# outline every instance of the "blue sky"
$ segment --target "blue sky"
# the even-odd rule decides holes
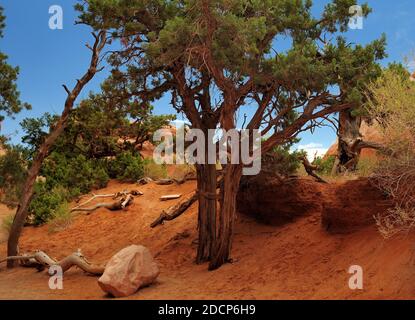
[[[84,44],[91,41],[90,31],[87,26],[73,25],[77,15],[73,8],[74,0],[0,0],[0,6],[4,7],[6,16],[6,24],[5,37],[0,40],[0,51],[6,53],[9,57],[9,63],[19,66],[21,71],[18,83],[22,100],[29,103],[34,107],[31,111],[25,111],[18,115],[15,120],[7,118],[2,125],[2,134],[9,135],[14,143],[19,143],[21,131],[18,124],[24,117],[36,117],[46,112],[61,112],[66,95],[61,84],[73,86],[75,80],[81,76],[88,65],[89,59],[89,51]],[[404,57],[411,54],[415,49],[415,13],[413,0],[368,0],[369,5],[373,8],[373,12],[364,22],[363,30],[349,30],[347,37],[350,42],[365,44],[379,37],[384,32],[387,36],[388,45],[387,50],[389,57],[381,63],[385,65],[392,61],[403,61]],[[308,133],[302,135],[301,145],[308,149],[316,148],[322,152],[335,141],[335,133],[329,128],[323,128],[316,131],[313,135]],[[49,7],[53,5],[60,5],[63,9],[64,17],[63,30],[49,30],[48,22],[50,17]],[[80,99],[87,96],[90,90],[97,91],[100,84],[108,74],[104,71],[94,78],[81,95]],[[155,103],[155,113],[174,113],[167,97]],[[323,0],[314,0],[317,13],[329,1]]]

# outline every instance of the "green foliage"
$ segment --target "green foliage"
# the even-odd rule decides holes
[[[90,159],[101,159],[114,156],[125,151],[135,152],[144,141],[150,140],[153,132],[168,125],[170,121],[175,119],[175,115],[153,115],[151,106],[142,108],[126,100],[119,101],[111,96],[110,91],[98,95],[90,94],[89,98],[82,101],[78,107],[72,111],[63,134],[58,139],[53,147],[53,151],[73,157],[81,154]],[[57,117],[47,113],[39,118],[28,118],[22,121],[21,125],[25,133],[21,141],[29,145],[33,153],[37,150],[47,133],[49,127],[56,121]]]
[[[57,117],[50,114],[50,113],[46,113],[38,118],[25,118],[20,124],[25,134],[23,135],[22,140],[23,143],[29,146],[31,155],[33,155],[40,146],[44,139],[47,135],[48,128],[51,126],[53,122]]]
[[[364,177],[368,177],[372,175],[376,170],[376,169],[379,165],[379,161],[374,157],[366,157],[364,158],[360,158],[358,163],[357,168],[358,175]]]
[[[154,159],[146,159],[144,163],[144,176],[150,178],[154,180],[167,178],[167,168],[165,164],[157,164],[152,160]]]
[[[199,85],[207,64],[220,70],[211,81],[205,82],[205,88],[215,84],[222,90],[227,79],[237,86],[251,78],[257,86],[252,91],[259,91],[262,86],[277,80],[280,84],[280,92],[296,92],[299,96],[311,92],[323,92],[330,86],[338,86],[342,89],[344,101],[358,103],[364,98],[360,93],[367,82],[380,74],[380,69],[376,61],[385,57],[385,37],[380,38],[365,46],[350,44],[339,34],[346,31],[349,20],[353,14],[348,11],[350,7],[357,4],[356,0],[334,0],[326,5],[321,16],[313,17],[313,1],[279,0],[259,1],[255,0],[167,1],[158,0],[138,1],[121,0],[115,1],[90,0],[75,6],[80,13],[79,20],[97,29],[107,29],[122,43],[121,50],[113,54],[109,60],[114,69],[108,84],[116,91],[135,97],[138,103],[146,104],[162,96],[164,92],[175,91],[171,65],[180,65],[189,71],[189,78],[194,86]],[[273,47],[282,36],[292,39],[292,47],[285,51],[273,52]],[[365,18],[370,13],[370,9],[365,3],[362,7]],[[334,39],[322,44],[321,39]],[[208,53],[197,48],[208,48]],[[207,53],[210,59],[204,59]]]
[[[288,144],[283,146],[276,146],[262,158],[262,169],[266,172],[272,173],[276,173],[287,176],[295,174],[302,162],[299,159],[302,154],[302,151],[296,151],[292,152],[290,149],[292,144]]]
[[[20,94],[17,89],[17,85],[16,83],[19,72],[19,68],[10,66],[7,62],[8,57],[0,51],[0,112],[4,112],[7,116],[11,116],[21,111],[23,108],[30,109],[30,105],[21,102],[19,98]],[[0,38],[4,37],[3,36],[3,30],[5,27],[5,17],[3,13],[3,9],[0,5]],[[0,122],[4,119],[4,115],[0,114]]]
[[[121,181],[132,182],[136,181],[143,177],[144,173],[144,162],[140,156],[134,155],[130,152],[125,152],[116,156],[116,158],[108,162],[108,166],[109,174],[111,178],[115,178],[121,180]]]
[[[64,230],[65,229],[71,224],[72,220],[72,215],[70,211],[69,205],[66,201],[60,204],[60,205],[53,213],[48,224],[49,224],[49,232],[52,233]]]
[[[13,223],[14,217],[16,215],[12,214],[10,214],[2,218],[1,228],[2,228],[8,235],[10,231]]]
[[[0,201],[5,203],[13,207],[17,205],[18,202],[21,195],[22,186],[25,181],[27,173],[27,161],[25,158],[25,151],[22,147],[16,146],[8,146],[4,155],[0,156],[0,190],[3,190],[0,194]]]
[[[401,231],[408,231],[414,226],[415,218],[415,110],[415,84],[405,77],[401,68],[392,67],[385,70],[381,78],[369,85],[368,90],[368,102],[366,106],[369,114],[379,123],[378,129],[382,136],[382,141],[386,150],[374,170],[372,180],[385,194],[389,195],[395,206],[386,213],[376,217],[378,228],[383,236],[390,237]]]
[[[80,194],[89,192],[92,188],[100,188],[105,187],[109,179],[109,176],[105,167],[106,163],[105,161],[92,159],[88,159],[83,155],[78,155],[72,158],[56,152],[53,152],[45,161],[41,170],[41,175],[46,178],[46,185],[49,190],[56,186],[62,186],[70,191],[71,195],[75,196]]]
[[[313,161],[313,165],[315,165],[318,167],[317,172],[324,175],[330,175],[333,168],[336,157],[331,155],[332,156],[322,157],[318,157]]]
[[[70,199],[70,194],[68,190],[63,187],[59,186],[55,187],[51,190],[48,189],[45,183],[41,182],[36,182],[34,189],[34,196],[31,202],[29,209],[29,219],[33,224],[38,225],[48,222],[52,218],[54,213],[62,204]]]

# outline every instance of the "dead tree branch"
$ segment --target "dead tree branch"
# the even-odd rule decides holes
[[[193,203],[197,201],[198,197],[198,192],[194,192],[182,202],[179,202],[179,203],[169,208],[165,211],[163,210],[159,217],[151,223],[150,227],[153,228],[161,224],[165,221],[170,221],[178,217],[186,211]]]
[[[106,208],[112,211],[121,210],[125,208],[132,203],[132,202],[134,198],[131,194],[128,194],[128,195],[116,201],[109,203],[99,203],[89,208],[82,208],[78,207],[71,209],[71,212],[77,211],[84,212],[88,212],[88,215],[89,214],[99,208]]]
[[[300,159],[308,175],[309,175],[315,178],[318,182],[323,183],[327,183],[326,181],[317,175],[314,171],[318,169],[318,167],[317,166],[310,163],[306,156],[301,156]]]
[[[107,194],[99,195],[92,194],[93,196],[91,198],[75,207],[71,209],[71,213],[72,211],[76,211],[79,208],[84,206],[85,205],[89,203],[97,198],[98,198],[114,197],[116,195],[114,194]]]
[[[105,269],[104,266],[95,265],[90,263],[82,254],[79,249],[78,251],[70,255],[59,261],[57,261],[48,256],[45,252],[41,251],[37,251],[32,255],[10,256],[2,260],[0,260],[0,264],[6,262],[13,261],[20,261],[23,266],[28,266],[35,267],[39,269],[49,268],[53,266],[60,266],[63,272],[65,272],[74,266],[78,267],[85,272],[94,275],[102,275]]]

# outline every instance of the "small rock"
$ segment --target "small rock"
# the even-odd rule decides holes
[[[103,275],[99,278],[98,283],[102,290],[116,297],[125,297],[133,294],[141,288],[149,285],[155,281],[159,274],[159,269],[150,252],[146,247],[139,245],[132,245],[123,249],[113,256],[107,264]]]

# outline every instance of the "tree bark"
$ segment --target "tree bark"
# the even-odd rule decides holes
[[[242,174],[242,165],[236,164],[228,164],[226,167],[221,188],[220,206],[220,210],[218,219],[219,223],[217,236],[214,243],[214,248],[209,266],[209,270],[214,270],[226,263],[230,261],[230,256],[233,238],[233,232],[236,214],[236,199]]]
[[[196,263],[200,264],[211,259],[213,246],[216,236],[216,216],[217,202],[216,195],[217,183],[216,164],[197,164],[197,178],[198,200],[199,207],[198,208],[198,225],[199,237],[197,253]]]
[[[60,135],[65,130],[70,113],[77,98],[84,87],[95,75],[99,70],[97,69],[99,62],[100,54],[106,43],[106,31],[100,31],[98,35],[93,34],[95,38],[94,46],[91,48],[92,54],[90,65],[87,71],[78,82],[71,92],[65,85],[64,87],[68,94],[62,115],[40,147],[30,168],[28,174],[23,190],[22,196],[10,231],[8,242],[8,256],[16,256],[18,252],[18,242],[28,213],[28,209],[33,195],[33,187],[41,168],[43,162],[49,153],[50,149]],[[15,261],[11,260],[7,262],[7,266],[11,268],[15,266]]]
[[[351,109],[347,109],[339,112],[339,122],[338,143],[338,147],[336,159],[332,172],[333,175],[340,173],[345,170],[347,164],[347,170],[353,171],[357,169],[357,166],[360,154],[361,148],[354,150],[353,145],[354,141],[361,139],[360,129],[362,121],[361,116],[353,116]]]

